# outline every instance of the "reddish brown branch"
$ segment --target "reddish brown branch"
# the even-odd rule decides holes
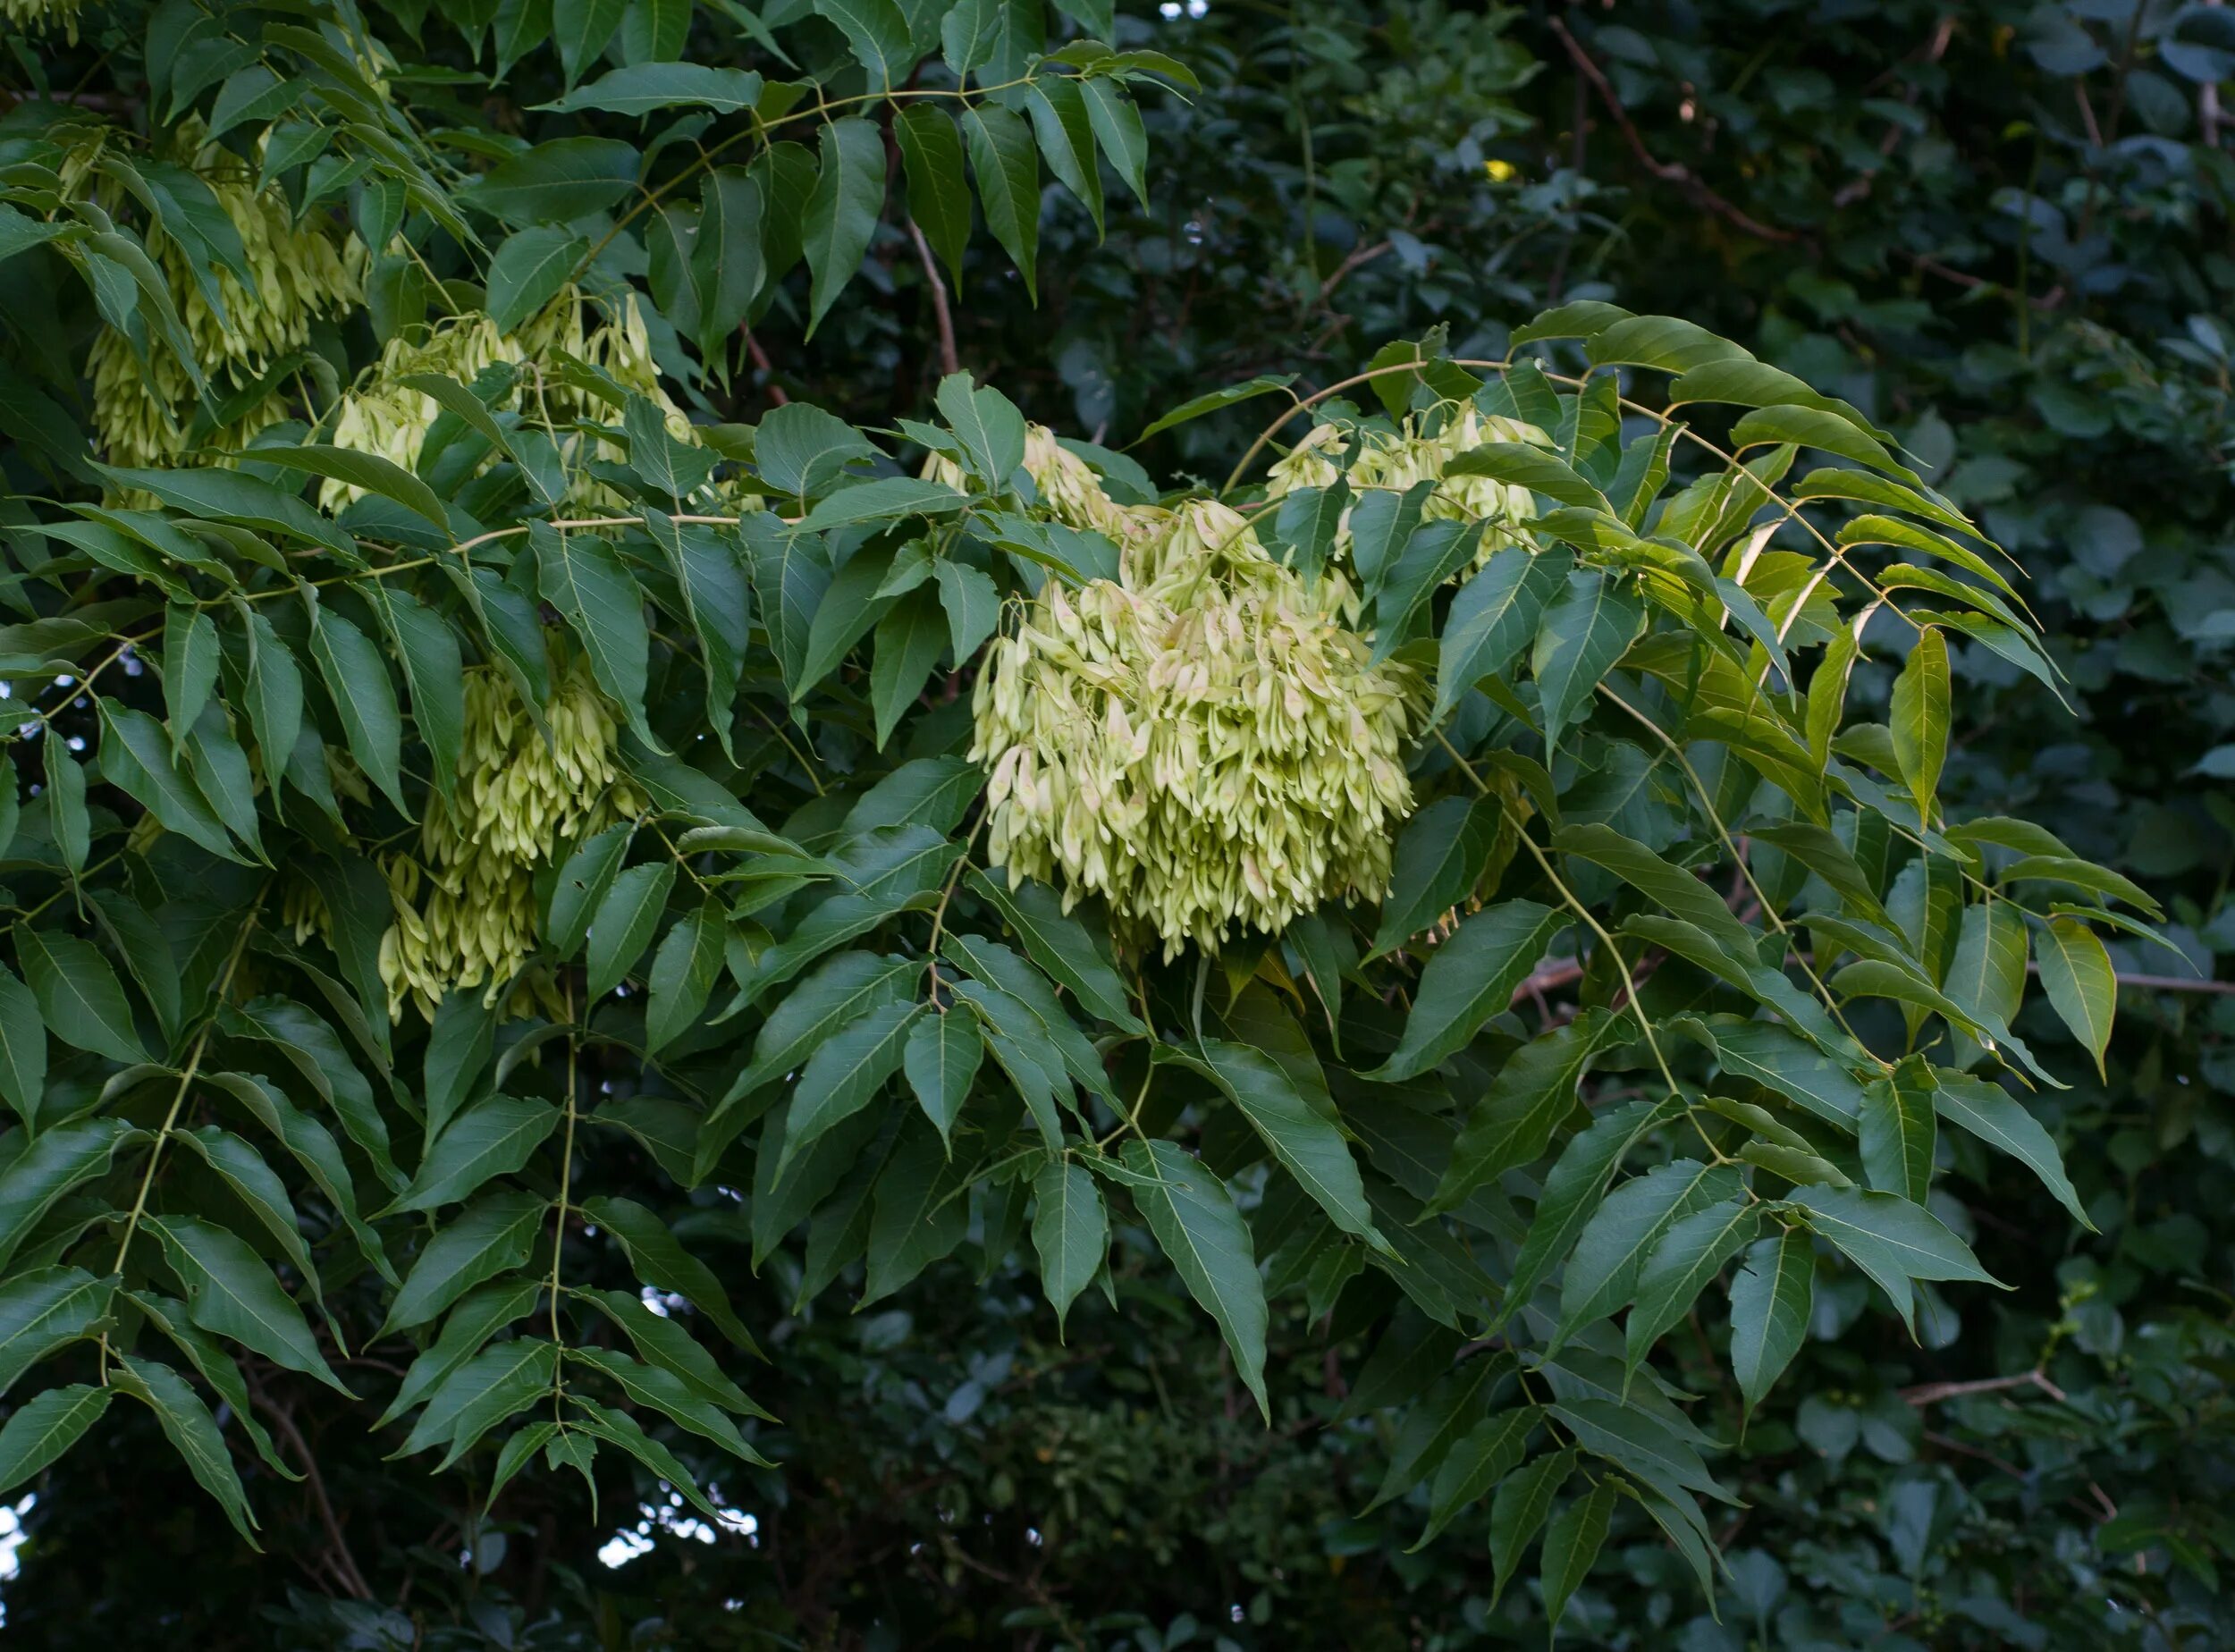
[[[1353,249],[1321,283],[1319,291],[1318,302],[1320,307],[1326,307],[1335,291],[1350,274],[1392,250],[1393,242],[1386,240],[1372,245]]]
[[[789,397],[777,382],[772,363],[758,339],[747,329],[744,335],[749,358],[757,369],[766,376],[766,392],[773,406],[781,407],[789,404]]]
[[[2067,1401],[2067,1395],[2038,1368],[2021,1374],[1998,1378],[1917,1385],[1899,1391],[1900,1398],[1913,1407],[1921,1407],[1950,1399],[2033,1386],[2060,1403]]]
[[[942,375],[949,375],[961,371],[947,287],[938,269],[934,255],[920,227],[911,215],[907,224],[923,266],[936,323]]]
[[[1547,20],[1582,75],[1588,80],[1615,122],[1637,161],[1656,178],[1678,189],[1693,204],[1719,216],[1750,235],[1774,243],[1792,243],[1801,239],[1795,232],[1763,223],[1717,193],[1685,164],[1660,160],[1651,153],[1608,80],[1557,16]]]
[[[1943,13],[1931,38],[1920,56],[1925,64],[1937,63],[1945,55],[1956,23],[1953,13]],[[1843,208],[1871,194],[1877,174],[1875,171],[1861,173],[1842,187],[1832,198],[1834,208]],[[1891,158],[1907,130],[1902,122],[1890,120],[1877,147],[1881,157]],[[1904,105],[1913,107],[1918,99],[1919,88],[1913,80],[1904,88],[1901,100]]]
[[[2015,1465],[1983,1448],[1932,1430],[1923,1430],[1922,1438],[1936,1446],[1985,1462],[2010,1477],[2022,1480],[2027,1478],[2025,1472]]]
[[[330,1545],[325,1563],[345,1592],[358,1600],[372,1600],[373,1592],[356,1562],[325,1488],[317,1460],[293,1419],[291,1410],[271,1399],[259,1385],[256,1392],[262,1407],[302,1463],[305,1486],[309,1492]]]
[[[1971,290],[2000,288],[2002,284],[1946,265],[1931,257],[1904,251],[1904,255],[1919,270]],[[2028,296],[2028,304],[2036,311],[2050,311],[2061,307],[2065,296],[2064,288],[2060,283],[2042,294]]]
[[[2114,972],[2114,979],[2121,988],[2222,996],[2235,995],[2235,982],[2197,977],[2182,977],[2120,972]],[[2038,962],[2028,961],[2028,973],[2037,977],[2040,972]]]

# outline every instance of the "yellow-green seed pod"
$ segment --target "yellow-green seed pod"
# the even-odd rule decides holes
[[[627,459],[626,448],[578,426],[617,423],[621,410],[611,401],[611,389],[648,399],[660,409],[670,435],[696,445],[697,432],[662,386],[641,312],[633,294],[620,294],[607,305],[568,286],[512,334],[502,333],[490,317],[476,312],[455,316],[391,340],[376,362],[342,398],[328,438],[337,446],[378,455],[411,470],[441,410],[434,400],[404,381],[428,373],[468,384],[493,365],[509,364],[517,369],[513,384],[496,405],[552,437],[567,479],[561,504],[569,513],[602,513],[628,508],[624,496],[591,474],[592,463],[620,464]],[[720,505],[727,515],[758,507],[757,497],[710,484],[702,504]],[[335,510],[360,497],[363,490],[330,479],[321,485],[320,504]]]
[[[308,344],[313,319],[346,313],[362,304],[363,246],[321,216],[298,220],[277,186],[258,189],[255,167],[226,149],[203,141],[207,127],[197,118],[182,122],[172,138],[174,154],[207,184],[239,237],[251,284],[244,285],[237,270],[223,264],[213,273],[219,304],[215,308],[186,251],[155,223],[146,227],[146,244],[164,279],[198,367],[219,397],[248,404],[232,424],[207,435],[202,445],[236,449],[289,414],[285,359]],[[111,462],[127,466],[167,466],[190,448],[198,400],[189,369],[159,337],[148,342],[145,357],[122,332],[105,326],[96,339],[89,356],[96,436]],[[97,146],[88,145],[67,171],[76,188],[97,183]]]
[[[552,734],[547,741],[507,677],[492,666],[475,667],[466,674],[460,768],[451,798],[432,793],[423,807],[417,855],[394,856],[388,868],[396,921],[381,943],[380,964],[392,1018],[410,1001],[427,1016],[453,989],[485,989],[485,1001],[509,1013],[544,1003],[554,988],[549,979],[523,997],[519,973],[539,945],[534,884],[535,870],[583,839],[641,810],[642,800],[622,778],[614,756],[617,720],[579,662],[563,668],[544,719]]]
[[[1436,483],[1421,508],[1423,518],[1480,521],[1487,526],[1473,565],[1479,567],[1501,548],[1522,542],[1526,522],[1535,515],[1533,496],[1527,488],[1481,476],[1448,476],[1446,468],[1458,457],[1490,442],[1522,443],[1549,448],[1554,444],[1542,430],[1508,417],[1483,414],[1471,405],[1446,404],[1407,417],[1397,432],[1325,422],[1314,425],[1291,451],[1268,468],[1267,497],[1275,501],[1304,487],[1327,487],[1343,476],[1354,490],[1384,489],[1401,493],[1425,480]],[[1351,510],[1345,510],[1337,526],[1336,557],[1347,563],[1352,552]],[[1354,437],[1358,451],[1343,461]]]
[[[38,36],[60,30],[72,46],[77,44],[80,6],[80,0],[0,0],[0,20],[11,30]]]
[[[1265,552],[1245,518],[1215,502],[1189,501],[1172,511],[1136,512],[1121,552],[1121,577],[1070,591],[1050,579],[1012,635],[991,646],[975,690],[973,757],[989,769],[989,854],[998,865],[1055,884],[1067,906],[1090,894],[1104,897],[1124,937],[1160,940],[1168,957],[1190,940],[1213,951],[1237,927],[1275,931],[1329,898],[1379,898],[1388,887],[1390,833],[1412,806],[1403,754],[1423,695],[1417,674],[1397,662],[1371,663],[1371,645],[1344,621],[1355,599],[1338,572],[1308,584]]]

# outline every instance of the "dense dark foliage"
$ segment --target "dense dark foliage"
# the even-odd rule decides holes
[[[1764,1407],[1742,1420],[1719,1309],[1676,1329],[1661,1355],[1745,1507],[1711,1510],[1730,1564],[1714,1621],[1683,1562],[1641,1519],[1623,1522],[1562,1621],[1569,1640],[1626,1647],[2212,1647],[2235,1635],[2221,1591],[2235,1456],[2226,1392],[2235,1351],[2235,998],[2202,988],[2230,971],[2235,856],[2235,559],[2226,428],[2235,336],[2234,179],[2214,88],[2235,66],[2235,32],[2207,5],[1708,3],[1497,10],[1210,3],[1115,18],[1114,44],[1170,52],[1204,81],[1187,100],[1143,93],[1151,160],[1145,208],[1106,175],[1106,233],[1053,188],[1041,222],[1035,308],[1008,253],[980,235],[946,296],[896,212],[810,339],[811,270],[756,307],[750,352],[692,404],[700,419],[752,423],[788,398],[877,427],[925,410],[950,366],[995,383],[1034,417],[1116,446],[1202,390],[1271,372],[1331,384],[1386,341],[1443,328],[1453,356],[1491,358],[1541,306],[1585,299],[1691,317],[1863,409],[2019,560],[2072,707],[1992,650],[1953,642],[1958,745],[1941,787],[1950,814],[2025,814],[2160,898],[2172,949],[2110,936],[2126,985],[2102,1081],[2047,1005],[2032,1002],[2014,1027],[2073,1088],[2028,1099],[2063,1150],[2090,1233],[2024,1167],[1943,1130],[1940,1201],[2008,1294],[1962,1285],[1926,1300],[1916,1340],[1853,1269],[1818,1276],[1809,1342]],[[1000,1212],[974,1208],[972,1236],[896,1299],[827,1291],[797,1313],[798,1247],[752,1271],[742,1220],[705,1195],[676,1230],[709,1257],[772,1359],[732,1368],[779,1423],[752,1437],[780,1469],[742,1470],[688,1434],[666,1437],[734,1520],[640,1501],[651,1480],[536,1473],[482,1509],[492,1452],[462,1481],[383,1460],[399,1441],[292,1373],[245,1362],[286,1462],[317,1461],[317,1480],[285,1484],[239,1450],[267,1554],[253,1563],[139,1408],[118,1406],[26,1504],[8,1627],[27,1644],[73,1648],[172,1636],[197,1648],[1541,1645],[1534,1576],[1492,1605],[1484,1504],[1421,1549],[1428,1486],[1368,1512],[1407,1413],[1351,1413],[1373,1351],[1427,1331],[1409,1307],[1357,1293],[1311,1324],[1299,1297],[1271,1320],[1271,1426],[1144,1235],[1121,1228],[1109,1285],[1079,1297],[1060,1342],[1025,1250],[983,1243]],[[1153,436],[1135,452],[1159,474],[1220,482],[1270,404],[1254,401]],[[78,48],[21,48],[13,85],[42,72],[138,110],[137,46],[106,68],[97,7]],[[23,257],[0,265],[11,350],[64,351],[54,296]],[[621,1145],[597,1191],[661,1184],[655,1152]],[[556,63],[496,99],[500,129],[562,89]],[[1860,715],[1884,720],[1893,667],[1864,665],[1852,690]],[[634,1288],[624,1257],[583,1247],[598,1284]],[[346,1368],[384,1395],[394,1371]]]

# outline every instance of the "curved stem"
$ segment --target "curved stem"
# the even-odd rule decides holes
[[[255,926],[264,897],[261,890],[235,940],[224,972],[211,997],[210,1003],[152,1147],[111,1267],[110,1274],[122,1276],[136,1233],[144,1218],[164,1150],[174,1130],[201,1064],[218,1009],[223,1007],[247,941]],[[100,1336],[98,1361],[99,1381],[105,1387],[109,1378],[108,1365],[111,1350],[108,1333],[105,1330]]]
[[[1801,513],[1799,502],[1785,500],[1771,487],[1763,485],[1765,502],[1779,508],[1782,520],[1798,524],[1823,546],[1828,560],[1816,570],[1778,628],[1781,641],[1809,599],[1827,576],[1831,565],[1843,567],[1887,605],[1902,611],[1888,594],[1847,560],[1845,548],[1837,545]],[[1239,460],[1218,494],[1221,499],[1239,485],[1242,476],[1287,421],[1342,391],[1393,374],[1416,371],[1422,363],[1417,358],[1362,372],[1297,400],[1263,430]],[[1742,468],[1736,455],[1721,448],[1666,411],[1617,395],[1617,407],[1652,418],[1665,429],[1674,427],[1679,434],[1732,468]],[[1456,367],[1506,372],[1513,367],[1509,359],[1459,358],[1450,362]],[[1581,387],[1589,378],[1548,372],[1547,379]]]
[[[565,1386],[562,1360],[564,1344],[561,1328],[561,1269],[565,1228],[571,1201],[571,1168],[578,1117],[577,1095],[579,1039],[573,1006],[572,978],[561,972],[562,1007],[568,1020],[565,1108],[560,1184],[554,1205],[553,1254],[548,1284],[550,1332],[554,1349],[554,1385],[552,1394],[555,1420],[562,1429],[565,1421],[561,1403]]]
[[[121,638],[112,651],[84,675],[70,684],[68,692],[59,704],[45,709],[37,708],[16,727],[14,739],[21,741],[23,729],[36,725],[43,729],[80,695],[89,693],[97,678],[136,645],[155,636],[158,632],[152,630]]]
[[[526,523],[485,532],[450,547],[452,553],[466,559],[472,547],[506,537],[527,533],[538,524],[561,531],[644,527],[646,519],[642,515],[610,518],[555,519],[542,523]],[[686,525],[739,526],[744,518],[737,515],[677,515],[667,518],[670,522]]]
[[[1758,903],[1767,923],[1787,942],[1787,948],[1833,1017],[1858,1045],[1867,1049],[1845,1018],[1838,1003],[1817,974],[1810,960],[1792,944],[1791,931],[1758,880],[1714,805],[1711,795],[1683,750],[1665,729],[1602,683],[1597,691],[1657,736],[1683,768],[1716,834]]]
[[[1561,898],[1607,949],[1623,982],[1628,1007],[1632,1010],[1671,1096],[1683,1100],[1682,1092],[1662,1051],[1653,1028],[1639,998],[1635,980],[1615,940],[1563,881],[1542,849],[1535,844],[1522,822],[1514,822],[1516,836],[1531,855]],[[1438,729],[1435,738],[1485,796],[1495,795],[1480,774]]]
[[[1017,79],[976,88],[889,88],[835,99],[818,95],[815,104],[767,122],[755,114],[748,127],[701,149],[692,162],[661,185],[642,190],[643,198],[631,206],[579,261],[569,274],[569,282],[578,281],[607,247],[630,224],[738,144],[757,138],[765,141],[768,134],[789,124],[827,117],[834,111],[859,105],[943,97],[968,101],[1031,84],[1036,77],[1030,73]]]

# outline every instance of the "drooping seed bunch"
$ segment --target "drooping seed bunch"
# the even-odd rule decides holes
[[[1529,489],[1480,475],[1446,475],[1453,459],[1493,441],[1551,447],[1550,439],[1537,427],[1506,417],[1483,414],[1471,405],[1445,404],[1426,412],[1413,414],[1396,431],[1324,419],[1314,425],[1290,451],[1269,468],[1267,497],[1277,500],[1304,487],[1326,487],[1345,476],[1353,490],[1381,489],[1402,493],[1426,480],[1437,484],[1421,508],[1423,519],[1480,520],[1488,524],[1475,560],[1478,568],[1500,548],[1521,542],[1524,523],[1536,513]],[[1352,554],[1354,506],[1340,518],[1335,553],[1346,562]],[[1358,450],[1342,463],[1354,437]]]
[[[485,987],[485,1002],[534,992],[537,983],[519,982],[521,967],[539,946],[534,871],[583,839],[643,806],[613,759],[616,718],[586,672],[577,663],[561,673],[545,715],[547,740],[507,676],[489,666],[467,672],[463,738],[454,795],[450,800],[430,792],[423,811],[418,856],[398,856],[388,865],[396,921],[381,941],[380,965],[394,1018],[409,999],[427,1016],[451,989]]]
[[[1328,898],[1379,898],[1388,888],[1390,828],[1412,808],[1402,752],[1422,698],[1418,676],[1401,663],[1371,664],[1371,644],[1343,623],[1350,590],[1337,573],[1311,585],[1268,555],[1242,516],[1215,502],[1193,501],[1173,510],[1132,510],[1118,581],[1092,580],[1073,595],[1050,579],[1014,634],[995,641],[975,689],[974,759],[990,767],[990,857],[1012,873],[1051,881],[1069,906],[1089,893],[1105,896],[1120,932],[1134,942],[1158,937],[1169,958],[1189,940],[1213,952],[1236,925],[1275,931]]]
[[[77,42],[81,0],[0,0],[0,19],[10,30],[40,35],[60,26],[71,45]]]
[[[1110,498],[1090,464],[1063,446],[1054,432],[1042,425],[1027,425],[1024,468],[1038,497],[1039,514],[1073,527],[1098,531],[1121,541],[1134,535],[1160,514],[1118,503]],[[967,486],[961,465],[935,452],[924,462],[923,476],[960,490]]]
[[[380,359],[343,398],[334,418],[331,440],[337,446],[377,454],[412,470],[442,408],[433,398],[404,381],[428,373],[469,384],[492,365],[508,364],[519,369],[499,406],[552,436],[569,478],[563,503],[572,509],[607,510],[623,503],[619,494],[586,472],[590,460],[620,461],[626,451],[613,443],[575,428],[578,421],[612,422],[617,410],[583,384],[578,364],[603,375],[624,392],[644,396],[661,409],[670,434],[685,442],[697,441],[690,421],[662,388],[645,324],[634,295],[621,295],[608,305],[569,287],[511,334],[502,333],[486,314],[466,313],[390,341]],[[331,478],[321,485],[320,503],[338,510],[364,491]]]
[[[155,223],[145,236],[215,401],[233,403],[231,421],[199,444],[236,448],[288,415],[285,358],[308,345],[314,319],[343,315],[361,305],[364,248],[319,215],[298,220],[277,185],[257,189],[253,166],[221,147],[202,142],[202,123],[189,120],[174,135],[178,152],[214,194],[240,238],[253,291],[221,263],[215,275],[221,307],[214,308],[186,251]],[[136,343],[114,327],[103,327],[89,355],[97,435],[111,462],[128,467],[164,466],[198,443],[192,432],[198,398],[188,368],[156,333]]]
[[[470,385],[485,368],[525,358],[519,342],[500,333],[492,319],[481,313],[468,313],[437,322],[420,334],[401,334],[389,341],[378,363],[358,385],[344,395],[334,416],[330,438],[333,445],[384,458],[406,470],[414,470],[426,435],[442,411],[434,398],[404,382],[415,375],[432,375],[451,378]],[[362,496],[364,490],[331,478],[321,485],[319,502],[327,510],[337,510]]]

